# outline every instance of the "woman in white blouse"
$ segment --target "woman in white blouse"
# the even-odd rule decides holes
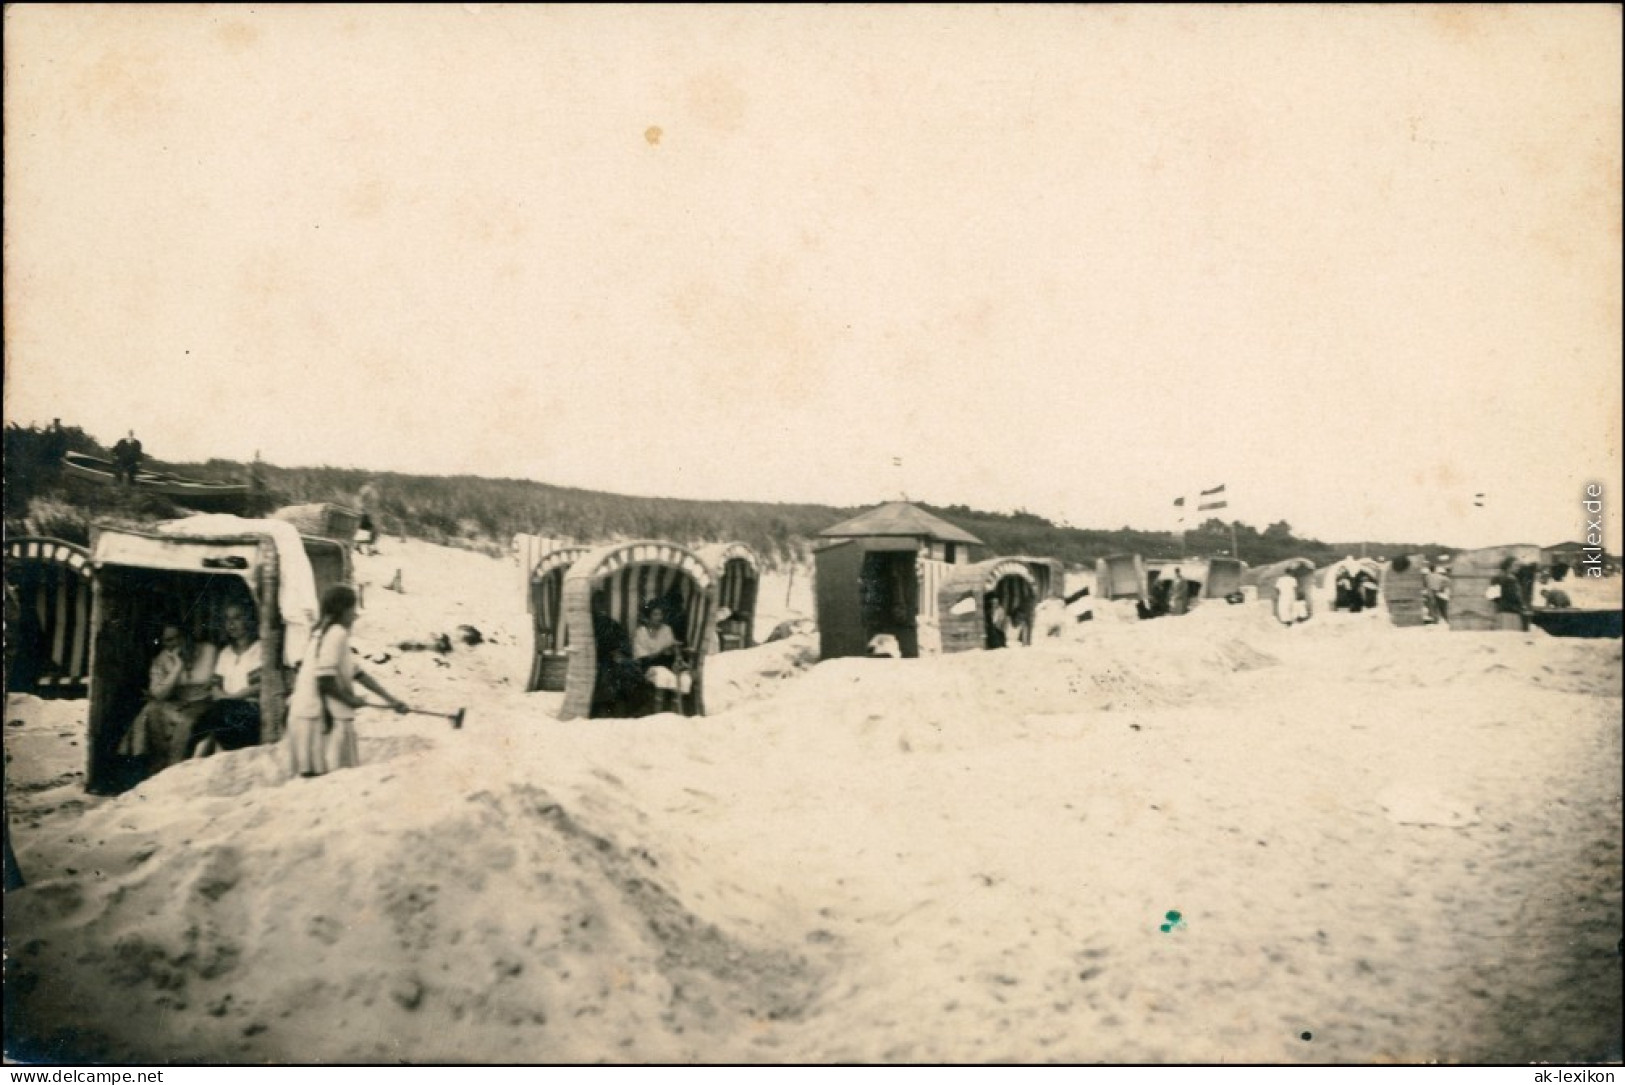
[[[193,729],[194,756],[205,756],[219,749],[237,749],[258,744],[260,732],[259,700],[261,669],[261,647],[251,609],[246,603],[232,602],[224,606],[223,621],[227,642],[216,655],[214,676],[209,695],[213,702]]]

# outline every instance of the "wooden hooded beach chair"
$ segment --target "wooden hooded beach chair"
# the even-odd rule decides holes
[[[90,669],[92,586],[89,552],[71,543],[46,537],[21,536],[6,541],[4,551],[6,586],[16,605],[16,615],[7,620],[7,691],[33,694],[43,697],[74,698],[86,696]]]
[[[747,648],[755,646],[754,625],[760,581],[760,564],[754,552],[742,543],[733,542],[703,547],[696,552],[710,567],[717,584],[719,615],[722,610],[728,611],[728,616],[717,623],[718,651],[727,651]]]
[[[563,593],[565,575],[573,563],[589,552],[587,547],[560,547],[545,554],[536,562],[530,572],[527,608],[532,616],[534,651],[526,692],[563,691],[566,687],[570,640],[568,623],[564,620]]]
[[[1105,601],[1121,599],[1135,599],[1142,608],[1149,605],[1146,567],[1143,557],[1138,554],[1119,554],[1097,559],[1095,598]]]
[[[598,693],[598,648],[592,613],[593,594],[604,592],[608,615],[631,637],[644,604],[659,599],[668,607],[667,616],[687,659],[692,686],[679,708],[686,715],[704,715],[704,674],[707,641],[712,632],[717,604],[717,585],[710,566],[693,552],[668,541],[640,541],[613,544],[593,549],[571,564],[563,579],[563,610],[569,638],[565,695],[558,719],[591,718],[602,705]]]
[[[939,590],[938,615],[943,654],[988,648],[989,601],[997,601],[1018,628],[1016,635],[1022,643],[1029,642],[1033,607],[1037,597],[1035,580],[1026,563],[1018,559],[995,559],[966,566],[956,567],[943,582]],[[964,604],[969,600],[975,601],[971,607]]]
[[[278,549],[271,535],[248,531],[218,535],[174,535],[144,530],[98,527],[93,534],[91,556],[93,583],[86,789],[115,791],[134,783],[117,752],[117,745],[141,708],[158,625],[179,621],[218,640],[227,603],[249,603],[256,615],[263,658],[259,701],[262,744],[281,738],[292,671],[284,657],[285,626],[278,601],[282,572]]]
[[[1504,609],[1488,596],[1491,585],[1502,573],[1502,565],[1510,560],[1513,572],[1518,579],[1524,609],[1533,610],[1534,572],[1540,561],[1540,547],[1525,543],[1484,548],[1457,554],[1450,564],[1450,604],[1448,621],[1452,631],[1523,631],[1527,624],[1519,614]]]
[[[1248,568],[1246,563],[1238,559],[1216,557],[1207,559],[1201,594],[1203,599],[1224,599],[1242,590]]]

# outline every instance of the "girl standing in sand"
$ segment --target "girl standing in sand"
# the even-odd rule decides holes
[[[288,727],[284,744],[290,773],[306,777],[360,764],[353,722],[355,709],[366,703],[356,692],[357,683],[377,694],[397,713],[405,713],[409,708],[356,666],[349,644],[349,632],[357,617],[357,596],[352,588],[340,585],[329,588],[322,598],[320,618],[298,673],[290,703]]]

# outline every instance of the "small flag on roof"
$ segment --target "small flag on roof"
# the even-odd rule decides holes
[[[1476,493],[1474,496],[1474,506],[1482,508],[1485,504],[1486,494],[1482,493]]]
[[[1206,511],[1227,508],[1227,501],[1224,496],[1227,488],[1223,483],[1213,488],[1202,490],[1200,495],[1202,500],[1198,503],[1198,511]]]

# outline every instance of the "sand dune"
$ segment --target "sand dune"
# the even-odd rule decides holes
[[[15,1053],[119,1061],[1319,1062],[1609,1060],[1620,1059],[1620,643],[1389,627],[1379,618],[1334,616],[1287,630],[1256,607],[1207,606],[1180,620],[1088,623],[1031,649],[914,660],[816,660],[816,641],[806,635],[713,660],[710,717],[557,723],[558,694],[523,694],[527,619],[505,562],[422,544],[393,544],[361,569],[371,584],[356,638],[387,686],[416,704],[469,711],[463,731],[426,717],[362,716],[363,767],[314,780],[283,780],[272,750],[188,762],[111,801],[81,792],[83,703],[11,698],[5,727],[12,831],[29,887],[6,895],[7,1025]],[[441,656],[391,645],[468,622],[488,641]],[[768,584],[761,630],[811,604],[804,578]],[[398,567],[406,594],[381,591]]]

